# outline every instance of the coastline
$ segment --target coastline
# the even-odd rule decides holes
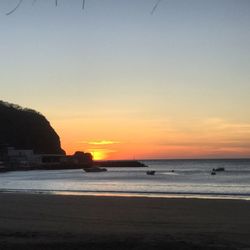
[[[203,249],[250,249],[250,241],[249,237],[250,223],[248,219],[250,215],[250,202],[242,200],[233,200],[169,198],[121,197],[93,196],[50,195],[11,193],[0,193],[0,246],[4,249],[110,249],[167,249]]]
[[[99,197],[97,196],[104,197],[126,197],[137,198],[135,197],[142,198],[150,198],[155,199],[153,198],[170,199],[198,199],[221,200],[239,200],[250,201],[250,194],[225,194],[217,193],[219,194],[211,193],[175,193],[159,192],[155,193],[149,192],[132,192],[110,191],[85,191],[63,190],[44,190],[38,189],[40,190],[34,189],[0,189],[0,193],[11,194],[22,194],[47,195],[70,196],[88,196]]]

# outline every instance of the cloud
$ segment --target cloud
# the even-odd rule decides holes
[[[243,132],[249,132],[250,130],[250,123],[245,123],[229,122],[225,120],[218,118],[208,118],[210,119],[205,119],[203,122],[203,124],[207,127],[213,128],[218,130],[231,129],[233,130],[236,129]]]
[[[92,141],[87,143],[90,145],[110,145],[120,143],[116,141],[106,140],[102,140],[100,141]]]
[[[96,148],[89,148],[91,149],[88,149],[88,151],[93,152],[110,153],[113,153],[118,151],[116,150],[110,149]]]
[[[111,145],[121,143],[117,141],[107,140],[101,140],[99,141],[84,141],[79,143],[82,143],[92,145]]]
[[[208,118],[210,119],[198,120],[192,124],[187,124],[187,126],[178,128],[172,133],[168,133],[166,137],[157,144],[164,147],[166,146],[177,147],[200,147],[209,149],[213,148],[218,150],[223,149],[240,149],[244,150],[250,148],[250,123],[244,123],[228,121],[223,119],[217,118]]]

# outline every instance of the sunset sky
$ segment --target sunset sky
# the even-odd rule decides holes
[[[37,110],[46,116],[61,138],[62,147],[70,154],[77,150],[92,152],[97,159],[201,158],[250,157],[250,0],[162,0],[153,14],[150,13],[157,0],[86,0],[85,10],[81,9],[82,0],[58,0],[58,6],[51,0],[24,0],[21,6],[11,15],[4,15],[16,6],[19,0],[0,0],[0,100],[6,101]]]

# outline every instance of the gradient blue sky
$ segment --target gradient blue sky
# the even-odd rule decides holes
[[[4,15],[18,3],[14,0],[1,0],[0,5],[0,84],[1,88],[0,99],[35,109],[43,113],[51,122],[60,135],[63,146],[69,154],[78,149],[94,152],[101,151],[109,158],[128,158],[132,157],[145,158],[241,157],[250,156],[250,0],[162,0],[152,16],[150,13],[156,1],[152,0],[86,0],[85,10],[81,11],[81,0],[60,0],[57,9],[53,0],[37,0],[33,5],[31,0],[25,0],[18,10],[9,16]],[[94,148],[91,141],[115,141],[114,145],[105,145]]]

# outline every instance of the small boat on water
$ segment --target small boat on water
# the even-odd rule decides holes
[[[224,167],[221,167],[217,168],[213,168],[213,170],[211,171],[218,172],[225,171],[225,168]]]
[[[86,172],[104,172],[108,170],[106,168],[94,167],[87,167],[89,168],[84,168],[82,169]]]
[[[155,175],[155,172],[157,171],[152,170],[151,171],[147,171],[146,174],[149,175]]]

